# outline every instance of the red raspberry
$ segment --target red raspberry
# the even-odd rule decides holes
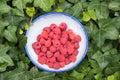
[[[79,47],[79,43],[75,43],[74,46],[75,49],[78,49]]]
[[[61,31],[59,27],[57,27],[53,29],[53,32],[56,34],[61,34]]]
[[[43,31],[41,35],[41,37],[47,39],[48,37],[48,33],[45,31]]]
[[[74,48],[69,48],[71,47],[67,48],[68,54],[72,54],[74,50]]]
[[[65,62],[66,65],[70,63],[71,61],[67,58],[66,57]]]
[[[44,52],[39,52],[39,56],[38,54],[39,57],[46,56]]]
[[[55,29],[57,26],[56,24],[51,24],[50,27],[51,30]]]
[[[53,38],[54,33],[52,32],[50,32],[48,36],[50,37],[48,38]]]
[[[47,50],[48,49],[44,46],[42,46],[41,49],[42,52],[46,52]]]
[[[49,58],[53,56],[53,55],[54,54],[49,51],[47,51],[46,56]]]
[[[75,62],[76,60],[76,56],[75,55],[71,55],[69,58],[70,61]]]
[[[54,46],[57,47],[61,46],[60,45],[60,41],[56,39],[52,41]]]
[[[78,42],[82,41],[81,40],[81,37],[78,35],[75,36],[75,41]]]
[[[66,30],[67,26],[67,24],[63,22],[62,23],[61,22],[59,26],[61,30]]]
[[[43,38],[42,38],[39,40],[40,44],[45,44],[45,41],[47,41]]]
[[[60,67],[60,65],[57,61],[55,64],[54,62],[53,68],[55,69],[59,69]]]
[[[54,57],[58,57],[60,54],[60,52],[58,51],[54,53]]]
[[[49,68],[53,68],[53,63],[49,63],[47,64]]]
[[[50,39],[46,41],[45,40],[45,45],[46,47],[50,47],[51,45],[51,40]]]
[[[41,37],[40,33],[37,37],[37,41],[40,41]]]
[[[59,62],[60,66],[63,68],[65,66],[65,62]]]
[[[73,54],[74,54],[76,57],[79,52],[78,50],[74,50]]]
[[[63,55],[59,55],[58,57],[57,55],[57,60],[61,62],[65,61],[65,56]]]
[[[67,41],[67,39],[65,38],[60,38],[60,40],[61,44],[65,44]]]
[[[50,28],[48,27],[44,27],[46,28],[42,29],[48,33],[50,32]]]
[[[52,39],[60,39],[60,35],[53,34],[55,35],[51,36],[54,38]]]
[[[57,58],[54,57],[50,58],[50,62],[53,63],[57,62],[56,61],[56,59]]]
[[[45,64],[47,59],[45,56],[41,56],[43,57],[38,57],[38,62],[41,64]]]
[[[68,39],[68,34],[66,33],[62,33],[61,37],[64,38]]]
[[[40,52],[40,49],[34,49],[35,52],[38,56]]]
[[[74,33],[70,33],[69,35],[69,39],[74,40],[75,38],[75,34]]]
[[[73,30],[72,29],[68,29],[67,33],[69,34],[73,34]]]
[[[51,52],[55,52],[56,51],[56,47],[52,46],[50,46],[50,50]]]
[[[60,49],[61,54],[65,55],[66,53],[67,55],[67,48],[65,46],[61,46]]]
[[[36,49],[40,49],[41,48],[41,44],[38,42],[34,42],[32,45],[33,48]]]

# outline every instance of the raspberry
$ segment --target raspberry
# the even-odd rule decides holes
[[[32,45],[33,48],[36,49],[40,49],[41,48],[41,44],[38,42],[34,42]]]
[[[59,27],[57,27],[53,29],[53,32],[56,34],[61,34],[61,31]]]
[[[45,38],[46,40],[48,37],[48,33],[45,31],[43,31],[41,35],[41,37]]]
[[[65,66],[65,62],[61,62],[59,63],[62,68]]]
[[[57,62],[56,61],[56,59],[57,58],[54,57],[50,58],[50,62],[53,63]]]
[[[66,47],[62,46],[60,48],[61,55],[62,53],[63,55],[67,54],[67,50]]]
[[[61,30],[66,30],[67,26],[67,24],[63,22],[62,23],[61,22],[59,26]]]
[[[75,43],[74,46],[75,49],[78,49],[79,47],[79,43]]]
[[[54,53],[54,57],[58,57],[60,54],[60,52],[58,51]]]
[[[39,57],[44,56],[45,56],[45,53],[43,52],[39,52],[39,56],[38,54]]]
[[[40,44],[44,44],[46,40],[43,38],[42,38],[39,40]]]
[[[40,49],[34,49],[35,52],[38,56],[40,52]]]
[[[75,62],[76,60],[76,56],[75,55],[71,55],[69,58],[70,61]]]
[[[61,62],[65,61],[65,56],[63,55],[59,55],[58,57],[57,55],[57,60]]]
[[[42,46],[41,49],[42,52],[46,52],[47,50],[48,49],[44,46]]]
[[[74,54],[76,57],[79,51],[78,50],[74,50],[73,54]]]
[[[54,62],[53,68],[55,69],[59,69],[60,67],[60,65],[57,61],[55,64]]]
[[[48,27],[44,27],[46,28],[42,29],[48,33],[50,32],[50,28]]]
[[[48,36],[50,37],[48,38],[53,38],[54,33],[52,32],[50,32]]]
[[[67,39],[65,38],[60,38],[60,40],[61,44],[65,44],[67,41]]]
[[[60,39],[60,35],[53,34],[55,35],[51,36],[54,38],[52,39]]]
[[[45,45],[46,47],[50,47],[51,45],[51,40],[47,40],[46,42],[45,40]]]
[[[68,50],[68,54],[72,54],[74,50],[74,48],[70,48],[70,47],[66,50]]]
[[[37,37],[37,41],[40,41],[41,37],[40,33]]]
[[[56,24],[51,24],[50,27],[51,30],[55,29],[57,26]]]
[[[56,39],[52,41],[54,46],[56,47],[60,46],[60,41]]]
[[[70,63],[71,61],[70,60],[66,58],[65,61],[65,63],[66,65]]]
[[[41,56],[43,57],[38,57],[38,62],[41,64],[45,64],[47,59],[45,56]]]
[[[81,37],[78,35],[75,36],[75,41],[77,42],[81,41]]]
[[[61,37],[64,38],[68,39],[68,34],[66,33],[62,33]]]
[[[53,63],[49,63],[47,64],[49,68],[53,68]]]
[[[50,50],[51,52],[55,52],[56,51],[56,47],[52,46],[51,45]]]
[[[49,51],[47,51],[46,56],[49,58],[53,56],[53,55],[54,54]]]
[[[69,36],[69,37],[71,40],[75,39],[75,34],[74,33],[70,33]]]

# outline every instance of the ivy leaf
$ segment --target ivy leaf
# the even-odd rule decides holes
[[[26,7],[26,12],[29,17],[32,17],[35,13],[35,8],[33,7]]]
[[[78,72],[74,70],[70,75],[71,76],[77,79],[78,80],[82,80],[85,75],[84,73],[78,73]]]
[[[7,54],[6,53],[10,48],[11,47],[0,44],[0,72],[5,71],[8,66],[13,66],[14,64],[10,56]]]
[[[7,5],[5,1],[2,2],[1,0],[0,5],[0,15],[6,13],[8,13],[11,9],[11,7]]]
[[[103,77],[102,73],[98,73],[94,76],[95,80],[103,80],[103,78],[101,77]]]
[[[20,10],[16,8],[14,9],[12,9],[12,14],[16,16],[19,16],[24,17],[24,13]]]
[[[107,19],[109,15],[108,5],[105,5],[108,3],[105,2],[94,1],[90,2],[88,6],[88,11],[90,9],[94,9],[98,20],[101,19]]]
[[[42,9],[47,12],[51,10],[51,6],[55,4],[55,0],[34,0],[34,6],[37,7],[41,8]]]
[[[98,47],[101,47],[104,43],[106,39],[114,40],[118,39],[119,33],[116,27],[112,27],[114,26],[118,26],[116,25],[120,24],[111,19],[103,19],[105,20],[100,20],[98,24],[99,24],[100,30],[99,28],[93,38],[95,42],[96,42]],[[113,23],[113,24],[112,25],[112,23]]]
[[[6,30],[5,30],[3,34],[6,39],[11,42],[16,43],[17,42],[17,38],[15,33],[17,29],[17,27],[15,26],[8,26]]]
[[[9,22],[7,20],[1,19],[0,24],[0,35],[4,32],[4,28],[9,25]]]
[[[91,19],[96,20],[96,15],[94,11],[95,10],[89,10],[84,12],[83,13],[83,21],[89,21]]]
[[[120,10],[120,5],[118,1],[111,1],[109,4],[109,9],[116,11]]]
[[[23,9],[25,9],[27,3],[31,3],[33,1],[31,0],[13,0],[12,2],[13,6],[17,7],[17,8],[23,12]]]
[[[54,10],[56,12],[63,12],[63,11],[62,7],[59,7]]]
[[[107,80],[116,80],[114,76],[115,75],[111,75],[107,77]]]
[[[106,56],[109,56],[107,54],[103,54],[99,51],[97,51],[92,57],[92,59],[96,60],[99,65],[99,66],[101,69],[102,70],[107,66],[109,62],[106,60]]]

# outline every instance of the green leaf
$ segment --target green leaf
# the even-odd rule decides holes
[[[106,59],[106,58],[108,55],[107,54],[103,54],[99,51],[97,51],[92,57],[92,59],[96,60],[99,65],[99,67],[103,70],[108,64],[109,63]]]
[[[65,0],[59,0],[60,3],[65,2]]]
[[[1,72],[6,70],[7,66],[13,66],[14,64],[12,60],[9,55],[5,54],[7,53],[4,53],[0,54],[0,72]]]
[[[55,0],[34,0],[34,6],[37,7],[38,7],[42,9],[47,12],[51,10],[52,5],[56,4],[55,3]]]
[[[107,80],[116,80],[114,76],[115,75],[111,75],[107,77]]]
[[[96,20],[96,16],[94,10],[90,10],[83,12],[83,21],[89,21],[91,19]]]
[[[116,11],[120,10],[120,5],[118,1],[113,1],[109,3],[109,9]]]
[[[26,7],[26,12],[29,17],[32,17],[35,13],[35,8],[33,7]]]
[[[23,9],[25,9],[27,3],[31,3],[33,1],[31,0],[13,0],[12,3],[12,5],[16,7],[23,12]]]
[[[6,13],[8,13],[11,9],[12,8],[8,5],[7,5],[5,1],[3,3],[1,0],[0,5],[0,15]]]
[[[24,13],[20,10],[16,8],[14,9],[12,9],[12,14],[16,16],[19,16],[24,17]]]
[[[85,75],[84,73],[80,73],[74,70],[70,75],[70,76],[74,77],[78,80],[82,80]]]
[[[9,25],[8,21],[3,19],[1,19],[0,22],[0,35],[4,32],[4,28]]]
[[[0,54],[3,54],[7,52],[10,48],[11,47],[7,46],[0,44]]]
[[[62,7],[59,7],[54,10],[56,12],[63,12],[63,11]]]
[[[90,2],[88,6],[88,11],[90,9],[94,9],[98,20],[101,19],[107,19],[109,15],[109,13],[108,6],[106,2],[93,1],[91,2]]]
[[[15,26],[8,26],[6,30],[5,30],[3,34],[6,39],[11,42],[16,43],[17,42],[17,38],[15,33],[17,29],[17,27]]]
[[[94,76],[95,80],[103,80],[103,78],[101,77],[103,77],[102,73],[98,73]]]
[[[61,2],[60,7],[64,10],[68,9],[73,5],[71,4],[66,1],[62,3]]]

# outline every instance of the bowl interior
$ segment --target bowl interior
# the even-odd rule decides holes
[[[43,70],[54,72],[61,72],[70,70],[75,67],[82,61],[86,54],[88,46],[88,38],[87,33],[83,26],[77,19],[72,16],[68,14],[55,12],[50,12],[52,13],[43,14],[45,15],[40,16],[33,21],[33,25],[29,27],[31,28],[26,32],[27,39],[27,43],[25,47],[26,52],[28,56],[34,65]],[[79,53],[78,53],[76,62],[72,63],[69,64],[64,67],[57,70],[50,68],[46,65],[41,65],[37,60],[38,58],[32,47],[32,43],[36,41],[37,41],[36,38],[38,35],[39,34],[41,33],[44,27],[48,26],[53,23],[58,25],[62,22],[65,22],[67,25],[68,26],[67,29],[72,29],[74,33],[80,35],[82,39],[80,43],[78,44],[80,44]]]

